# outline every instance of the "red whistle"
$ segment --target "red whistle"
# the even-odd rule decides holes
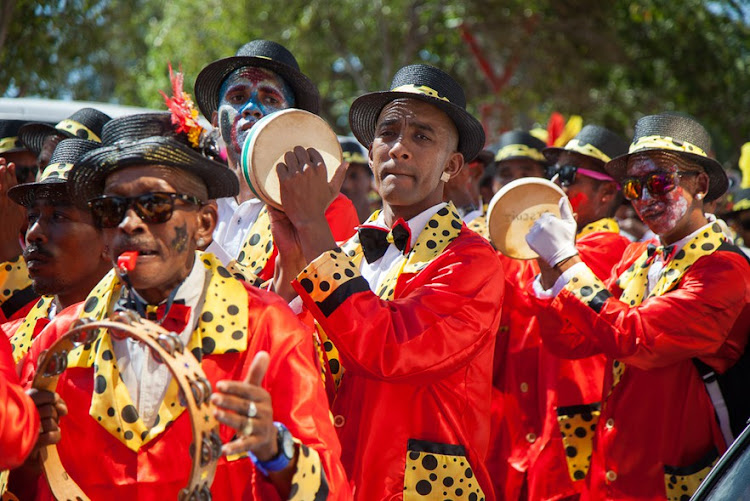
[[[118,257],[117,261],[117,265],[120,270],[125,272],[129,272],[134,270],[136,266],[136,262],[138,255],[138,251],[128,251],[123,253]]]

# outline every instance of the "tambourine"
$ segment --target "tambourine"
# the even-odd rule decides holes
[[[299,109],[286,109],[266,116],[253,125],[244,143],[241,158],[241,170],[244,178],[255,195],[269,206],[282,210],[278,176],[276,170],[276,165],[284,162],[284,154],[298,146],[306,148],[315,148],[321,155],[325,163],[329,182],[342,162],[342,151],[337,136],[325,120],[315,114]]]
[[[119,337],[130,337],[149,346],[153,357],[158,361],[166,364],[180,389],[180,401],[189,413],[193,430],[192,465],[188,485],[179,492],[179,500],[202,501],[211,499],[210,487],[213,481],[218,460],[221,456],[221,442],[218,423],[213,414],[213,406],[210,402],[212,388],[199,363],[174,332],[170,332],[130,311],[116,311],[105,321],[82,318],[75,321],[68,332],[59,339],[41,356],[32,387],[42,390],[55,391],[59,377],[67,368],[68,353],[79,346],[93,343],[97,337],[99,329],[109,329],[112,336]],[[75,481],[67,473],[62,465],[56,445],[50,445],[41,450],[42,467],[53,494],[58,500],[85,501],[89,499]]]
[[[525,260],[539,257],[528,245],[525,238],[534,222],[544,213],[548,212],[560,216],[558,204],[561,197],[565,196],[563,190],[556,184],[546,179],[529,177],[513,181],[504,186],[494,195],[489,204],[487,214],[487,223],[490,239],[496,249],[508,257]]]

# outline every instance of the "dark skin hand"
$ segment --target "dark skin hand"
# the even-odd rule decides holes
[[[271,395],[261,385],[270,362],[269,353],[261,351],[256,354],[247,375],[243,381],[221,380],[216,385],[216,391],[211,397],[212,403],[216,406],[215,415],[218,421],[238,431],[236,439],[223,445],[222,451],[226,456],[250,451],[261,461],[268,461],[278,455],[277,430],[273,423],[273,412]],[[295,451],[295,456],[286,468],[280,471],[269,473],[269,478],[283,499],[287,499],[291,488],[291,482],[296,470],[298,451]],[[246,417],[251,401],[255,404],[258,413],[252,418]],[[241,430],[246,426],[248,420],[252,421],[252,432],[248,435],[244,435]]]
[[[59,419],[68,413],[67,407],[65,403],[58,394],[53,392],[33,388],[26,391],[36,406],[40,418],[41,424],[37,441],[34,448],[24,464],[21,468],[27,471],[32,471],[37,474],[41,473],[39,458],[40,450],[47,446],[57,444],[61,439],[61,434],[59,424]]]
[[[9,261],[17,257],[21,254],[21,247],[19,241],[19,236],[26,222],[26,214],[24,208],[14,202],[8,197],[7,193],[9,189],[17,185],[17,183],[14,163],[8,163],[5,158],[0,157],[0,213],[2,216],[3,223],[0,227],[0,262]]]
[[[327,170],[321,154],[315,149],[296,146],[293,151],[285,153],[284,163],[278,164],[276,168],[279,179],[281,200],[285,212],[275,211],[269,207],[273,237],[279,251],[277,271],[274,280],[274,290],[288,300],[295,296],[289,284],[304,267],[324,252],[337,247],[324,214],[326,209],[338,194],[345,177],[347,164],[343,163],[337,169],[330,182],[327,178]]]
[[[540,276],[540,280],[542,287],[546,290],[552,289],[556,281],[563,273],[574,265],[583,261],[576,255],[559,263],[555,267],[551,267],[542,259],[537,258],[537,262],[540,268],[541,275]]]

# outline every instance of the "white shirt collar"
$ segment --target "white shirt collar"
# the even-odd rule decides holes
[[[409,227],[411,233],[410,246],[413,248],[419,235],[429,220],[441,209],[447,206],[447,202],[442,202],[427,209],[406,221]],[[381,228],[390,229],[384,222],[384,211],[381,211],[377,218],[368,225],[376,226]]]

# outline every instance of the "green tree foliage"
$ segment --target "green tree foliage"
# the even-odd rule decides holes
[[[742,143],[750,138],[750,123],[742,112],[750,108],[750,10],[743,0],[617,0],[610,2],[585,0],[289,0],[282,3],[248,0],[243,2],[178,0],[159,2],[152,0],[58,0],[54,1],[0,0],[0,87],[8,95],[34,95],[108,101],[159,108],[163,106],[158,90],[168,90],[167,63],[182,64],[188,92],[201,68],[215,59],[232,55],[239,46],[253,38],[269,38],[283,43],[296,55],[303,70],[317,83],[324,98],[324,116],[344,133],[348,107],[357,94],[386,88],[395,70],[405,64],[422,61],[434,64],[457,76],[466,89],[471,109],[481,116],[491,140],[507,128],[546,123],[551,111],[582,115],[586,123],[600,123],[628,136],[637,117],[669,109],[691,113],[711,129],[719,159],[734,164]]]

